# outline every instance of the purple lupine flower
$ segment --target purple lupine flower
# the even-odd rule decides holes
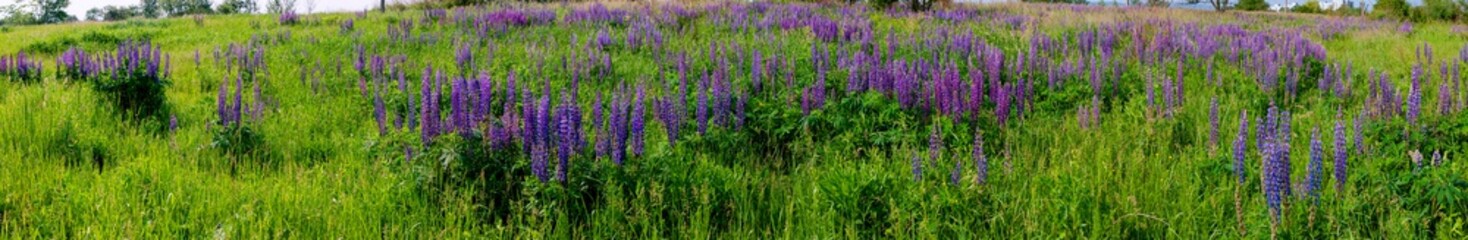
[[[227,93],[227,89],[229,85],[229,80],[227,76],[219,86],[218,94],[216,98],[217,110],[217,114],[220,118],[219,125],[228,125],[232,123],[232,120],[229,118],[231,110],[231,105],[227,103],[229,98]]]
[[[533,174],[542,182],[548,181],[550,176],[547,167],[548,163],[547,160],[548,156],[546,148],[542,143],[529,143],[531,146],[531,166]]]
[[[681,105],[682,100],[680,95],[675,96],[676,93],[670,93],[666,92],[662,99],[657,101],[657,118],[663,124],[668,140],[670,148],[676,146],[679,130],[681,123],[681,116],[683,112]]]
[[[1343,192],[1347,177],[1347,167],[1348,153],[1346,143],[1346,135],[1344,121],[1343,121],[1341,112],[1338,108],[1337,114],[1337,118],[1335,122],[1334,133],[1335,138],[1334,145],[1335,149],[1334,170],[1334,175],[1336,183],[1337,192]]]
[[[709,86],[708,74],[706,72],[695,89],[698,95],[697,100],[697,105],[695,111],[696,119],[698,126],[698,131],[700,135],[705,134],[708,128],[709,122],[709,94],[706,90]]]
[[[1290,149],[1292,133],[1291,128],[1292,116],[1289,110],[1285,110],[1278,116],[1275,139],[1278,141],[1275,145],[1275,149],[1274,153],[1278,156],[1275,157],[1279,167],[1277,170],[1282,177],[1276,179],[1284,190],[1284,195],[1289,196],[1293,195],[1293,191],[1290,186],[1293,186],[1290,168],[1292,165],[1290,156],[1291,148]]]
[[[531,153],[533,145],[539,141],[537,128],[541,124],[537,121],[541,118],[537,117],[538,107],[536,106],[539,102],[528,88],[522,89],[520,94],[523,101],[520,110],[522,125],[519,125],[521,146],[524,153]]]
[[[474,61],[473,46],[467,43],[461,45],[456,49],[455,60],[460,69],[461,77],[468,78],[469,74],[473,72],[474,68]]]
[[[981,185],[986,183],[987,179],[987,169],[988,165],[987,158],[984,153],[983,145],[984,145],[982,134],[980,131],[976,130],[974,135],[973,156],[975,160],[976,176],[976,183]]]
[[[433,138],[438,135],[438,122],[439,118],[437,93],[434,87],[434,75],[438,74],[430,66],[425,69],[421,83],[421,87],[422,107],[420,116],[421,118],[421,136],[425,145],[431,144]]]
[[[950,177],[950,183],[953,185],[959,185],[960,178],[961,174],[962,164],[961,166],[962,161],[955,161],[955,166],[952,171]]]
[[[1412,86],[1408,93],[1406,118],[1409,126],[1414,126],[1421,112],[1421,101],[1422,95],[1421,82],[1422,66],[1419,64],[1412,69]]]
[[[1433,151],[1432,162],[1432,166],[1435,167],[1441,166],[1443,160],[1443,156],[1439,150],[1435,150]]]
[[[597,156],[602,157],[607,156],[608,144],[610,137],[606,136],[610,133],[607,126],[608,124],[604,125],[605,112],[603,109],[603,94],[599,91],[595,101],[593,104],[593,119],[592,129],[598,131],[595,137],[595,143],[594,150]]]
[[[1319,139],[1319,128],[1312,129],[1310,160],[1307,167],[1306,186],[1306,192],[1309,196],[1318,200],[1322,180],[1323,156],[1322,144]]]
[[[558,143],[557,155],[559,159],[556,170],[555,179],[560,182],[565,182],[568,166],[568,160],[572,154],[576,151],[576,146],[579,142],[579,126],[575,124],[575,118],[579,117],[579,113],[576,112],[576,103],[569,98],[564,91],[561,95],[562,103],[557,107],[556,116]]]
[[[1452,99],[1453,97],[1450,91],[1448,84],[1446,82],[1440,83],[1438,94],[1438,104],[1439,114],[1443,116],[1447,116],[1451,114],[1452,106]]]
[[[377,122],[378,127],[379,131],[379,135],[386,135],[387,131],[386,124],[386,115],[384,102],[381,95],[378,91],[374,91],[373,99],[374,103],[374,116]]]
[[[469,120],[470,113],[469,104],[469,88],[466,80],[455,76],[455,80],[451,81],[450,104],[451,109],[450,116],[450,131],[456,131],[462,134],[468,134],[472,128]]]
[[[1246,144],[1248,133],[1248,121],[1247,110],[1240,113],[1240,124],[1237,136],[1233,143],[1234,165],[1234,171],[1238,179],[1239,186],[1246,184],[1245,165],[1246,152],[1247,148]]]
[[[176,132],[178,128],[178,120],[176,116],[177,115],[170,115],[169,126],[168,128],[169,132]]]
[[[414,157],[414,153],[412,147],[410,146],[404,146],[404,159],[405,163],[411,163],[412,158]]]
[[[943,146],[941,134],[941,127],[935,125],[929,136],[929,160],[934,161],[939,161]]]
[[[1218,146],[1219,138],[1219,131],[1220,119],[1219,114],[1217,97],[1213,97],[1210,101],[1210,108],[1209,112],[1210,128],[1208,144],[1211,148],[1215,148]]]
[[[630,109],[629,138],[631,151],[633,156],[642,156],[644,148],[644,125],[645,105],[644,101],[645,97],[645,87],[640,83],[636,88],[635,96],[632,100],[632,105]]]
[[[911,159],[912,171],[913,176],[915,182],[921,182],[922,178],[922,164],[923,162],[921,156],[917,154],[913,154]]]

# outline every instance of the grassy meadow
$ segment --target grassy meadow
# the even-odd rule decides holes
[[[229,15],[0,28],[0,56],[27,55],[44,66],[38,81],[0,74],[0,237],[17,239],[120,238],[567,239],[758,239],[875,238],[966,239],[1018,238],[1351,239],[1462,239],[1468,233],[1468,114],[1457,66],[1468,63],[1468,34],[1461,25],[1305,15],[1034,4],[965,5],[925,12],[797,3],[716,3],[669,5],[615,2],[536,5],[510,4],[443,9],[310,14],[287,20],[278,15]],[[162,54],[163,103],[156,112],[131,111],[98,84],[121,75],[63,76],[62,55],[75,48],[98,59],[143,40]]]

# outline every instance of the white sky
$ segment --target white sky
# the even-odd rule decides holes
[[[379,0],[314,0],[315,4],[314,12],[329,12],[358,11],[370,8],[375,7],[379,4]],[[80,19],[84,19],[86,11],[90,9],[111,5],[137,5],[142,0],[70,0],[70,6],[65,10],[70,14]],[[313,0],[296,0],[297,10],[300,13],[306,13],[308,9],[308,2]],[[0,0],[0,6],[7,6],[15,4],[17,0]],[[262,11],[268,0],[256,0]],[[216,7],[222,0],[210,0]],[[389,4],[404,0],[386,0]]]

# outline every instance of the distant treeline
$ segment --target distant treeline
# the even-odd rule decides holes
[[[23,25],[60,23],[77,21],[79,17],[91,21],[113,21],[137,18],[161,18],[191,15],[225,14],[281,13],[295,11],[297,0],[141,0],[133,5],[112,5],[90,9],[82,16],[72,16],[63,10],[70,5],[70,0],[19,0],[17,4],[0,8],[0,25]],[[305,0],[307,8],[314,7],[315,0]]]

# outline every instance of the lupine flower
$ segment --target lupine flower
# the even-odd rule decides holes
[[[1279,115],[1275,138],[1278,142],[1275,145],[1276,160],[1279,161],[1279,168],[1277,169],[1282,177],[1276,179],[1280,184],[1284,191],[1284,196],[1289,196],[1293,195],[1293,189],[1289,186],[1293,186],[1290,169],[1292,165],[1290,155],[1291,148],[1290,147],[1292,134],[1291,127],[1290,128],[1292,119],[1290,111],[1286,110]]]
[[[1422,155],[1419,151],[1414,149],[1415,150],[1410,150],[1408,154],[1414,165],[1414,171],[1416,170],[1420,170],[1423,166],[1422,160],[1423,156]]]
[[[547,151],[545,145],[538,143],[530,143],[531,147],[531,166],[533,174],[542,182],[548,181],[550,176],[547,170]]]
[[[1409,126],[1414,126],[1421,112],[1421,100],[1422,96],[1421,81],[1422,68],[1420,64],[1415,66],[1412,72],[1412,86],[1408,93],[1406,118]]]
[[[379,131],[379,135],[386,135],[387,131],[386,124],[386,117],[385,106],[381,94],[376,91],[374,91],[373,99],[374,103],[374,116],[376,120],[378,127]]]
[[[1443,160],[1443,156],[1439,150],[1434,150],[1432,160],[1432,166],[1436,167],[1441,166]]]
[[[1210,123],[1210,127],[1208,144],[1210,149],[1218,147],[1219,137],[1219,127],[1220,123],[1217,97],[1213,97],[1210,101],[1209,117]]]
[[[1322,144],[1319,139],[1319,128],[1312,129],[1310,160],[1307,167],[1306,186],[1306,191],[1309,196],[1318,200],[1322,180],[1323,156]]]
[[[636,88],[636,92],[630,110],[629,138],[631,151],[634,156],[639,156],[643,155],[644,141],[643,137],[644,133],[645,102],[645,87],[640,84]]]
[[[1237,136],[1233,143],[1234,165],[1234,171],[1238,179],[1239,186],[1246,184],[1245,167],[1245,160],[1247,147],[1246,144],[1248,133],[1248,121],[1247,111],[1245,111],[1240,113],[1240,124]]]
[[[1438,92],[1438,104],[1439,114],[1443,116],[1447,116],[1451,114],[1452,110],[1452,95],[1448,86],[1446,82],[1440,84]]]
[[[975,160],[976,175],[976,184],[985,184],[987,180],[987,158],[984,153],[983,144],[984,144],[981,132],[976,130],[974,135],[973,156]]]
[[[438,136],[439,123],[438,96],[435,86],[434,79],[437,74],[430,66],[425,69],[421,83],[421,94],[422,100],[421,119],[421,136],[425,145],[430,144],[433,138]]]
[[[1346,144],[1346,137],[1345,126],[1339,109],[1338,109],[1334,132],[1335,140],[1334,144],[1335,150],[1334,175],[1338,192],[1343,192],[1347,177],[1347,168],[1348,152]]]
[[[557,165],[555,179],[561,182],[565,182],[568,166],[568,160],[573,153],[577,151],[576,148],[580,141],[579,136],[579,126],[575,124],[576,118],[579,118],[576,103],[569,98],[566,93],[562,92],[561,96],[562,102],[556,111],[557,137],[558,146],[557,153],[560,162]]]
[[[698,93],[697,106],[695,110],[698,127],[698,131],[700,135],[705,134],[708,128],[709,122],[709,94],[706,90],[710,85],[707,72],[694,90]]]
[[[961,165],[962,161],[955,161],[955,166],[952,171],[950,177],[950,181],[952,185],[959,185],[959,184],[961,173],[962,166]]]
[[[474,70],[474,61],[473,46],[466,43],[461,45],[456,49],[455,60],[460,69],[461,77],[467,78]]]
[[[921,178],[922,172],[922,158],[917,154],[913,154],[911,159],[912,165],[912,173],[914,177],[914,182],[921,182],[922,176]]]
[[[170,115],[169,126],[168,128],[169,132],[176,132],[178,128],[178,120],[176,116],[177,115]]]
[[[941,127],[935,125],[930,134],[929,141],[929,159],[932,161],[939,161],[943,146],[942,138],[940,133]]]
[[[661,100],[656,101],[657,119],[663,124],[666,135],[667,135],[670,148],[676,146],[679,130],[681,123],[681,114],[684,112],[681,109],[681,99],[676,96],[668,95],[664,95]]]

